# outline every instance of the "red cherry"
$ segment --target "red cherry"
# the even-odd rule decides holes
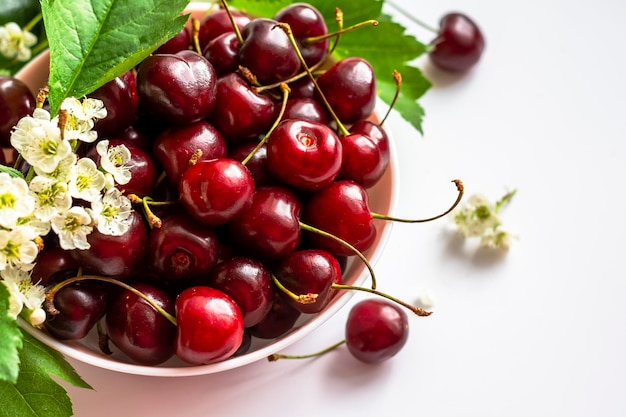
[[[175,344],[175,353],[182,360],[193,365],[209,364],[226,359],[234,354],[242,343],[244,330],[243,317],[240,309],[234,300],[223,292],[216,289],[204,286],[195,286],[183,290],[178,296],[175,303],[177,326],[177,332]]]
[[[467,71],[478,62],[483,52],[485,45],[484,37],[475,22],[465,15],[460,13],[448,13],[441,19],[439,34],[430,44],[435,48],[429,53],[429,57],[436,66],[442,69],[453,72],[460,72]]]
[[[255,187],[252,175],[246,167],[236,160],[225,158],[221,158],[205,161],[201,161],[192,166],[183,173],[179,185],[179,192],[181,201],[187,212],[199,222],[215,226],[229,222],[242,214],[252,203]]]
[[[354,305],[348,316],[345,328],[346,344],[351,354],[356,358],[367,363],[374,363],[386,360],[397,354],[405,344],[408,338],[408,318],[406,312],[395,303],[382,299],[366,299]]]

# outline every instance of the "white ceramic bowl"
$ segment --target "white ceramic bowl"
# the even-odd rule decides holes
[[[265,358],[302,339],[328,320],[348,302],[354,291],[345,291],[337,295],[320,313],[313,315],[303,315],[290,332],[274,340],[262,340],[253,338],[252,345],[247,353],[213,364],[198,366],[188,365],[175,358],[156,366],[146,366],[133,363],[112,345],[113,354],[108,356],[102,354],[98,346],[98,338],[95,330],[86,337],[78,341],[60,341],[41,331],[21,322],[22,328],[40,341],[68,357],[102,368],[131,374],[170,377],[188,376],[215,373],[239,367]],[[394,212],[397,198],[397,181],[398,173],[396,165],[397,159],[391,136],[390,139],[391,163],[385,174],[377,184],[368,190],[371,210],[383,214],[390,214]],[[35,92],[46,84],[49,68],[49,53],[45,52],[35,58],[16,75]],[[377,237],[373,245],[365,254],[373,266],[377,262],[390,235],[391,222],[376,221]],[[357,259],[351,259],[344,275],[344,282],[354,285],[368,285],[369,274],[363,263]],[[191,2],[187,10],[196,18],[202,18],[208,4]]]

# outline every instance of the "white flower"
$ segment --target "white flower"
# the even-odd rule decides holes
[[[97,119],[104,119],[107,115],[107,111],[102,100],[91,98],[84,98],[82,102],[73,97],[67,97],[62,103],[60,108],[68,111],[70,115],[79,120],[93,122]]]
[[[37,218],[44,221],[49,221],[54,214],[68,210],[72,204],[72,199],[68,191],[68,184],[65,182],[59,182],[51,178],[40,176],[35,176],[31,181],[29,185],[30,191],[35,201],[35,206],[34,213]]]
[[[80,158],[73,168],[69,184],[69,192],[72,197],[82,199],[86,201],[93,202],[100,198],[101,194],[100,193],[105,184],[105,178],[103,173],[99,171],[94,161],[88,158]]]
[[[87,241],[87,236],[92,232],[93,228],[91,225],[92,221],[91,217],[85,209],[79,206],[74,206],[65,212],[56,214],[51,220],[51,226],[53,230],[59,237],[60,246],[65,250],[78,249],[89,249],[90,245]]]
[[[102,233],[107,235],[118,236],[123,235],[129,228],[129,224],[128,219],[132,212],[132,206],[130,200],[121,193],[118,189],[112,188],[106,192],[102,199],[92,203],[92,209],[97,229]]]
[[[30,195],[28,191],[28,186],[25,180],[21,178],[13,177],[4,172],[0,174],[0,226],[7,228],[12,228],[20,217],[29,215],[33,212],[35,205],[34,199]]]
[[[21,217],[18,221],[17,224],[13,230],[20,230],[26,235],[28,239],[33,240],[48,234],[51,228],[49,221],[43,221],[37,218],[33,215],[25,217]]]
[[[3,26],[0,26],[0,53],[8,59],[16,59],[17,61],[26,62],[31,58],[32,52],[30,48],[34,46],[37,42],[37,37],[27,30],[23,30],[14,22],[10,22]]]
[[[50,115],[47,111],[40,109],[36,109],[32,117],[28,116],[24,117],[19,121],[11,135],[11,144],[30,165],[34,167],[39,171],[48,173],[55,170],[59,162],[72,153],[72,149],[69,142],[62,139],[60,130],[54,121],[50,120]]]
[[[42,323],[45,319],[45,313],[42,308],[45,297],[45,290],[43,286],[32,283],[29,273],[19,269],[10,268],[0,271],[1,281],[5,285],[10,295],[10,301],[9,314],[15,319],[24,309],[28,314],[28,319],[32,325],[36,326]]]
[[[36,243],[31,239],[28,233],[21,229],[5,230],[0,230],[0,271],[8,268],[12,268],[30,270],[33,266],[32,264],[37,256],[39,250]]]
[[[44,172],[34,166],[35,173],[39,176],[43,176],[54,180],[58,182],[62,182],[69,183],[74,167],[77,161],[77,157],[75,153],[72,153],[65,158],[59,161],[59,162],[54,170],[50,172]]]
[[[102,140],[96,145],[96,149],[101,158],[100,164],[103,169],[112,175],[117,183],[122,185],[127,184],[131,178],[130,168],[126,165],[131,159],[131,154],[127,147],[122,144],[117,146],[109,147],[109,140]]]

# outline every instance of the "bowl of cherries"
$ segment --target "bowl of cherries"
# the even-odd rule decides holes
[[[29,334],[65,355],[102,368],[140,375],[179,376],[206,374],[235,368],[273,355],[312,332],[345,305],[355,290],[377,293],[373,265],[381,255],[390,231],[390,219],[396,202],[397,172],[393,143],[376,114],[376,78],[369,62],[357,56],[336,61],[328,60],[328,32],[321,14],[308,4],[295,3],[279,11],[272,19],[254,17],[224,7],[207,13],[206,5],[190,4],[191,23],[134,68],[95,90],[89,97],[103,101],[108,115],[94,124],[99,140],[76,151],[98,162],[97,142],[108,141],[108,147],[123,145],[129,154],[130,180],[120,189],[133,204],[129,229],[119,237],[93,231],[87,238],[89,248],[64,250],[50,238],[39,253],[30,279],[47,287],[47,318],[40,329],[24,325]],[[25,107],[34,107],[36,95],[48,82],[49,53],[43,52],[15,77],[27,87],[21,98]],[[3,155],[9,162],[14,154],[8,150]],[[368,310],[388,308],[377,304]]]

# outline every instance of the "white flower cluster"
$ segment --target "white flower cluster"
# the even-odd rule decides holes
[[[453,214],[452,218],[459,232],[466,237],[478,237],[482,246],[493,248],[508,249],[511,242],[511,234],[501,227],[501,221],[498,215],[500,210],[504,205],[509,203],[516,191],[512,191],[497,202],[493,203],[483,196],[479,194],[472,195],[463,205],[456,209]]]
[[[23,30],[19,25],[14,22],[10,22],[0,27],[0,54],[4,55],[7,59],[16,60],[22,62],[30,60],[32,54],[31,49],[37,42],[37,37],[32,33],[27,30]]]
[[[31,323],[36,325],[41,323],[42,317],[43,288],[30,281],[29,271],[33,268],[42,243],[42,238],[51,230],[56,233],[60,246],[65,250],[90,248],[87,236],[96,228],[101,233],[109,235],[122,235],[129,229],[128,219],[132,211],[131,201],[115,186],[130,182],[130,171],[127,165],[131,156],[129,150],[123,145],[109,147],[109,140],[101,140],[95,145],[100,158],[100,168],[92,159],[85,157],[79,158],[75,152],[81,142],[92,143],[97,139],[97,133],[93,129],[96,119],[105,118],[107,113],[102,101],[88,98],[81,101],[74,98],[67,98],[62,103],[59,117],[51,118],[50,112],[38,107],[32,115],[22,118],[14,128],[11,137],[11,143],[22,159],[31,166],[25,178],[16,170],[4,169],[0,173],[0,277],[12,296],[10,314],[16,317],[24,308]]]

